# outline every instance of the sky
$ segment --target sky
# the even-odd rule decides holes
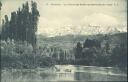
[[[102,33],[108,33],[120,31],[126,32],[127,30],[126,20],[127,16],[126,11],[127,13],[126,2],[128,0],[33,0],[37,2],[39,13],[40,11],[40,16],[38,26],[38,32],[36,33],[48,36],[56,36],[60,35],[73,34],[75,35],[80,34],[84,35]],[[17,10],[18,8],[22,6],[22,4],[28,1],[30,2],[31,0],[0,0],[1,1],[2,1],[3,6],[2,7],[1,16],[3,19],[5,14],[6,15],[10,16],[10,13]],[[103,4],[101,5],[96,5],[97,4]],[[94,4],[96,4],[95,5],[91,5]]]

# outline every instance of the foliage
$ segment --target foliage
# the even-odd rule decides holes
[[[16,12],[12,12],[11,15],[10,21],[7,15],[5,15],[5,18],[2,23],[2,30],[1,35],[2,40],[7,40],[8,38],[13,39],[17,41],[26,41],[31,44],[33,45],[31,46],[35,46],[36,42],[36,36],[37,26],[39,15],[39,13],[37,9],[37,5],[35,1],[34,3],[32,0],[31,5],[31,10],[30,10],[28,2],[27,2],[21,6],[23,7],[21,8],[19,8]]]
[[[0,0],[0,9],[1,11],[2,4]]]
[[[79,42],[78,42],[75,49],[75,57],[77,58],[81,58],[82,56],[82,44]]]
[[[41,54],[38,54],[33,52],[33,48],[31,44],[27,43],[26,41],[24,42],[16,42],[13,40],[8,39],[7,41],[1,41],[1,64],[2,66],[0,67],[5,68],[5,67],[10,68],[31,68],[51,66],[54,65],[54,61],[51,58],[51,57],[42,56]]]
[[[120,44],[120,45],[114,48],[111,56],[112,60],[113,61],[111,61],[113,65],[117,65],[117,66],[122,67],[126,67],[127,65],[127,48],[126,44]],[[118,63],[118,65],[116,64]]]
[[[75,64],[89,65],[104,66],[111,66],[126,67],[127,65],[127,49],[126,42],[124,42],[124,41],[117,44],[115,43],[116,45],[111,44],[109,38],[107,39],[105,39],[101,42],[99,42],[99,41],[95,39],[91,40],[87,39],[83,44],[83,45],[80,44],[82,43],[78,42],[75,49]],[[100,45],[104,45],[103,47]],[[103,44],[101,43],[106,42]],[[81,47],[82,45],[84,47]]]

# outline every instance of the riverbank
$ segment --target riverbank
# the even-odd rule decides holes
[[[118,69],[116,69],[112,67],[103,67],[87,66],[71,65],[55,65],[56,68],[60,70],[59,71],[55,69],[46,67],[46,68],[27,69],[22,69],[21,71],[21,69],[5,70],[2,71],[2,82],[6,82],[10,81],[12,82],[16,82],[25,81],[23,82],[33,81],[37,82],[38,80],[38,82],[45,81],[74,81],[80,82],[81,81],[124,81],[122,82],[127,81],[127,74],[122,72]],[[72,71],[67,71],[66,69],[70,70]]]

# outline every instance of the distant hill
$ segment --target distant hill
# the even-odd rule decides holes
[[[59,36],[51,37],[47,37],[42,35],[38,35],[37,39],[40,46],[43,46],[45,44],[46,45],[57,46],[61,47],[70,48],[75,46],[77,42],[84,42],[87,38],[92,39],[96,39],[102,42],[103,40],[108,39],[111,44],[120,44],[122,42],[123,43],[127,43],[127,33],[125,32],[126,33],[122,33],[110,34],[112,35],[109,34],[105,35],[101,34],[97,35],[74,35],[76,36],[72,35]]]

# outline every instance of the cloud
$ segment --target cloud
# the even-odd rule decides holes
[[[105,33],[113,32],[118,30],[122,31],[125,31],[123,30],[127,27],[123,27],[122,30],[121,29],[118,25],[120,24],[118,20],[115,17],[101,13],[95,13],[87,16],[86,14],[81,20],[80,18],[79,23],[74,24],[74,20],[71,18],[65,17],[55,18],[51,20],[47,18],[43,17],[40,18],[39,27],[38,33],[40,34],[44,34],[52,36],[54,36],[59,34],[63,35],[70,34],[90,34]],[[98,28],[96,27],[97,25],[98,27]]]
[[[95,13],[88,16],[85,16],[83,20],[84,23],[87,24],[95,25],[104,26],[111,26],[119,24],[119,22],[115,17],[111,16],[101,13]]]
[[[40,17],[39,22],[38,28],[39,27],[38,33],[40,34],[41,33],[48,34],[52,35],[50,34],[55,35],[63,32],[63,30],[66,30],[61,27],[66,26],[72,24],[72,20],[69,18],[64,17],[66,18],[60,18],[52,19],[52,20],[44,17]]]

